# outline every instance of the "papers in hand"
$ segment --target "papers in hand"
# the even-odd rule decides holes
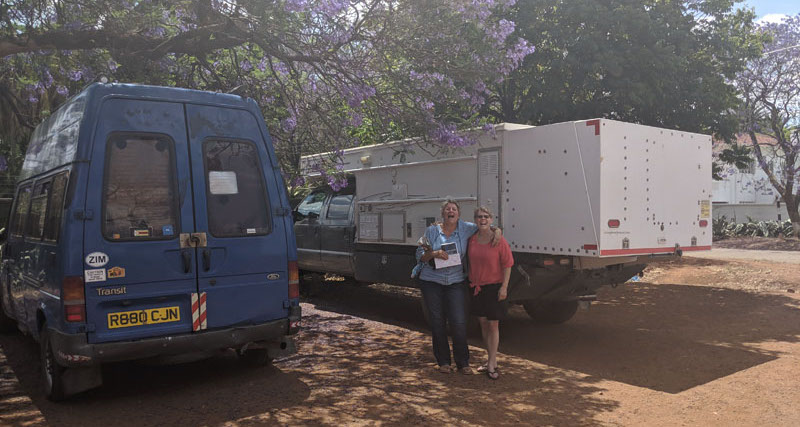
[[[460,255],[458,252],[456,244],[452,242],[442,244],[440,249],[444,251],[448,254],[448,259],[444,260],[439,258],[435,258],[434,262],[437,269],[452,266],[461,265],[461,260]]]

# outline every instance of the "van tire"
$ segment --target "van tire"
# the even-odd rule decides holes
[[[533,319],[542,323],[555,324],[565,323],[573,317],[577,311],[578,307],[578,301],[544,301],[531,300],[523,302],[523,306],[528,315]]]
[[[45,395],[51,401],[59,401],[64,400],[65,396],[64,390],[63,375],[66,368],[58,364],[55,358],[52,348],[47,323],[43,324],[39,339],[40,347],[41,371]]]
[[[4,291],[1,285],[0,287],[0,333],[9,333],[13,332],[16,328],[16,321],[11,317],[6,314],[3,308],[4,295]]]
[[[10,333],[15,331],[16,327],[16,321],[5,314],[4,310],[0,306],[0,333]]]
[[[255,349],[248,349],[242,353],[238,353],[241,361],[245,364],[252,367],[256,367],[267,366],[271,364],[273,359],[269,355],[268,350],[264,348],[259,348]]]

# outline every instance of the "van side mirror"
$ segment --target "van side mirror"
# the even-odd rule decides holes
[[[4,228],[0,229],[0,243],[5,242],[7,239],[7,230],[4,226]]]
[[[308,214],[308,218],[311,219],[318,219],[319,217],[320,216],[318,212],[309,212]]]

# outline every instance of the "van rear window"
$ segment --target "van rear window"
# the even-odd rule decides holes
[[[31,186],[29,185],[18,189],[17,200],[12,218],[11,227],[10,231],[12,235],[20,237],[23,235],[23,225],[29,209],[31,194]]]
[[[37,182],[34,188],[31,204],[30,213],[27,223],[27,228],[26,237],[33,239],[41,239],[44,230],[47,208],[51,186],[52,184],[50,180]]]
[[[207,199],[209,230],[214,237],[235,237],[266,234],[270,232],[269,209],[265,188],[263,175],[256,146],[250,141],[231,141],[214,139],[205,141],[203,147],[207,184]]]
[[[176,237],[180,229],[177,217],[177,208],[174,141],[163,135],[113,134],[108,140],[104,192],[103,233],[106,238],[113,241],[126,240],[169,239]]]

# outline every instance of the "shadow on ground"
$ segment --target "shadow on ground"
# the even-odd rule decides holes
[[[621,382],[662,392],[677,393],[778,358],[778,354],[760,344],[772,342],[798,342],[800,338],[800,306],[797,299],[776,294],[758,294],[720,288],[678,285],[640,284],[601,289],[598,302],[587,311],[581,311],[570,321],[561,325],[543,325],[532,322],[520,307],[512,307],[510,319],[501,325],[501,352],[554,367],[580,372],[594,378]],[[320,291],[308,301],[321,309],[350,314],[391,323],[427,332],[418,298],[408,295],[407,291],[393,292],[391,287],[373,285],[368,287],[340,283],[320,286]],[[473,334],[471,345],[481,346],[480,339]]]
[[[0,361],[0,368],[9,374],[0,378],[0,390],[6,392],[0,402],[1,424],[26,426],[35,424],[91,426],[219,424],[231,420],[269,413],[289,406],[301,404],[310,394],[309,388],[293,373],[286,373],[277,367],[270,366],[253,368],[242,363],[232,351],[199,361],[172,365],[149,365],[130,362],[111,364],[103,367],[104,386],[78,395],[65,402],[54,403],[45,399],[39,374],[38,345],[28,337],[15,334],[0,336],[0,348],[5,355],[5,360]]]

